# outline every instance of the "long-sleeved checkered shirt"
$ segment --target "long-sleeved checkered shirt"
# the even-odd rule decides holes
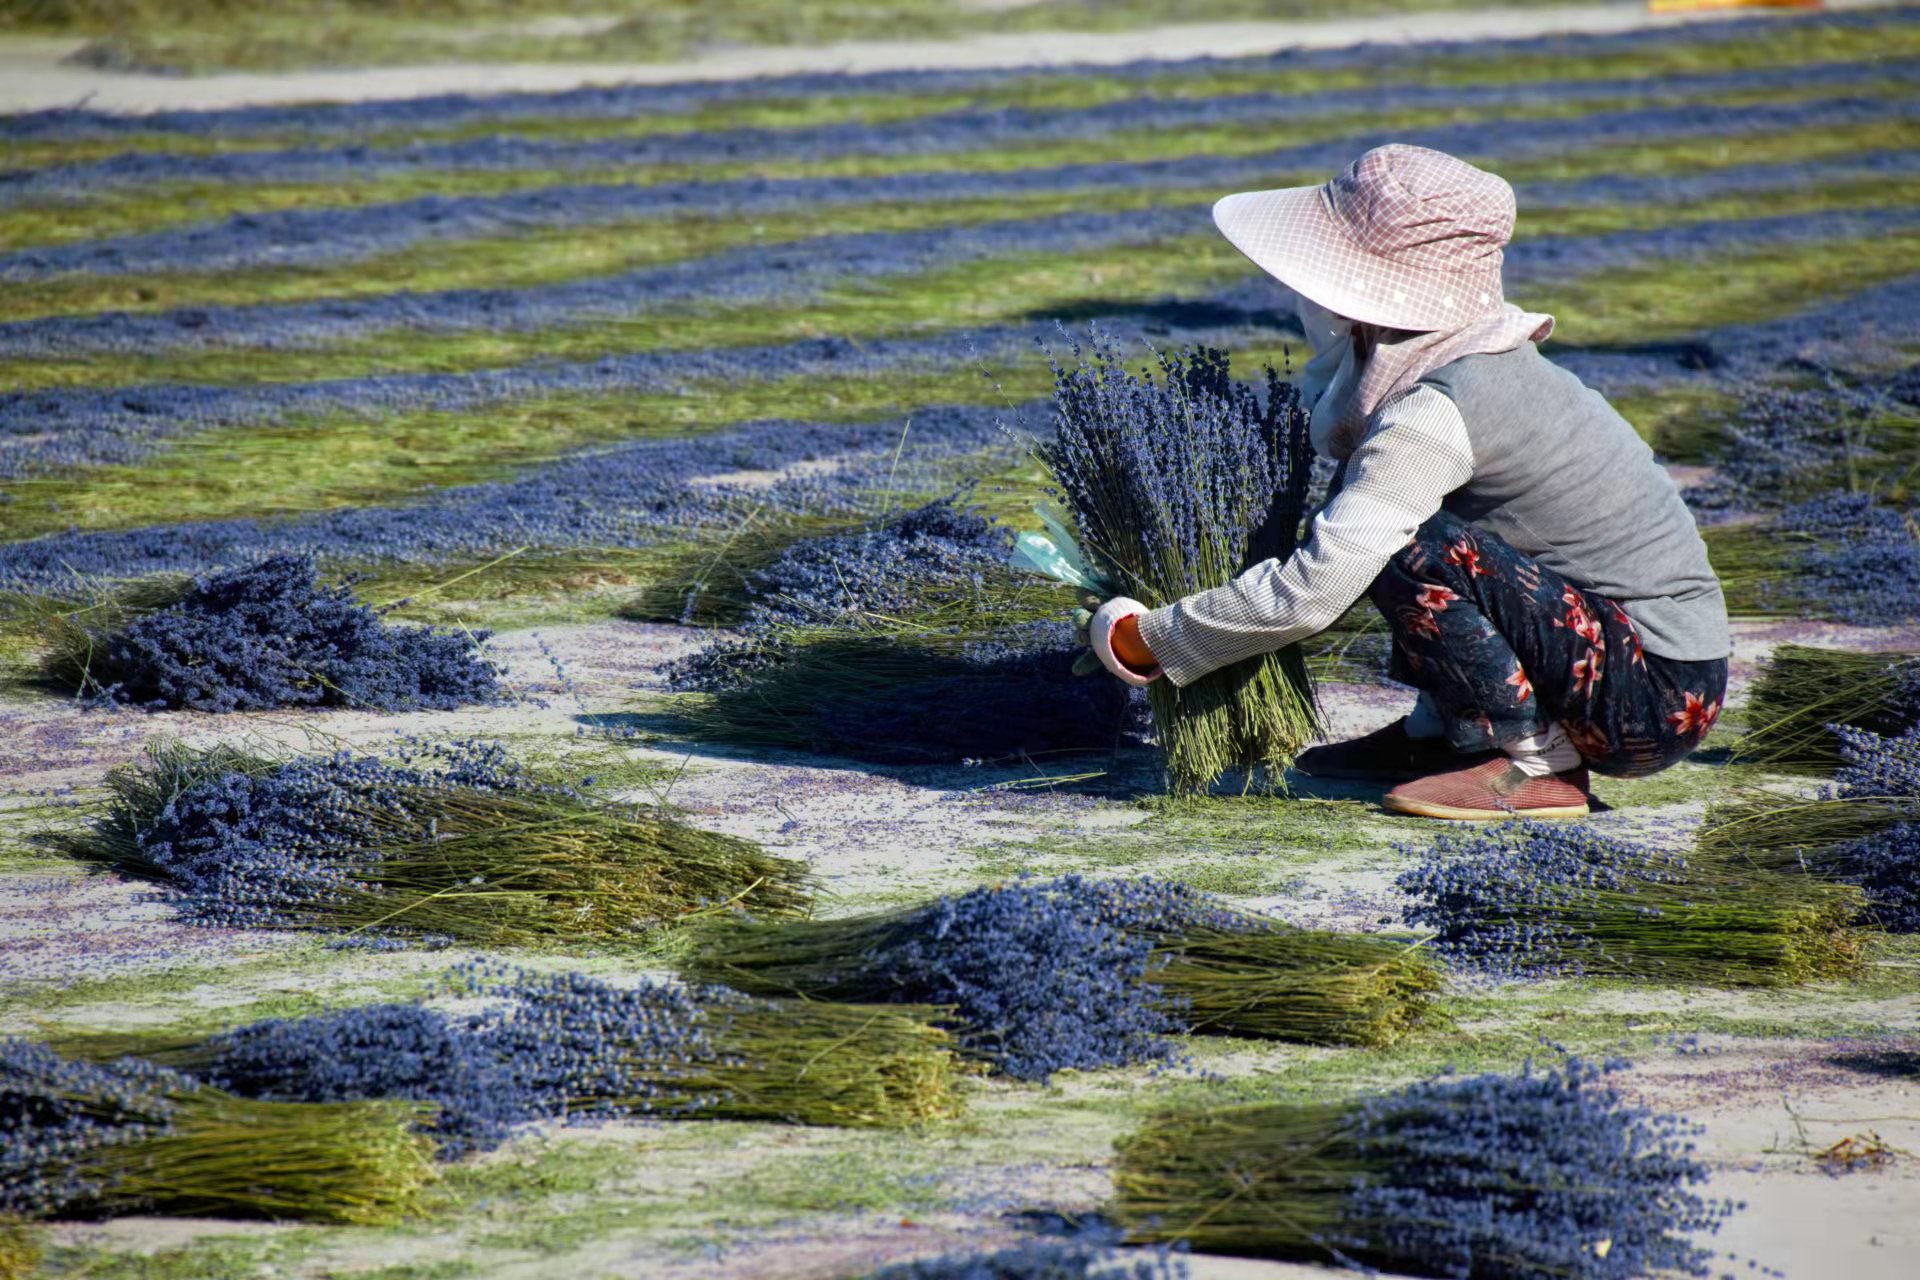
[[[1139,623],[1142,637],[1173,684],[1184,685],[1233,662],[1305,639],[1331,626],[1365,592],[1393,555],[1406,546],[1420,525],[1440,510],[1446,497],[1473,477],[1474,453],[1463,416],[1451,398],[1433,387],[1420,386],[1380,409],[1347,461],[1345,486],[1314,516],[1307,541],[1287,560],[1265,560],[1227,584],[1144,614]]]

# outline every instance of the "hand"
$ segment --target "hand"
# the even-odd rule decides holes
[[[1161,676],[1160,667],[1139,631],[1139,617],[1146,612],[1144,605],[1125,597],[1116,597],[1100,605],[1096,596],[1082,598],[1082,607],[1074,612],[1074,621],[1090,651],[1078,659],[1074,666],[1075,673],[1084,675],[1103,668],[1130,685],[1144,686]]]

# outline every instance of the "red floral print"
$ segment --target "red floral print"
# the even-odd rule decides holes
[[[1603,676],[1603,661],[1600,653],[1596,651],[1576,660],[1572,665],[1573,693],[1591,696]]]
[[[1515,702],[1525,702],[1533,696],[1533,687],[1530,680],[1523,669],[1516,669],[1507,679],[1505,683],[1515,688]]]
[[[1446,563],[1462,568],[1470,578],[1476,576],[1492,576],[1493,570],[1482,563],[1482,558],[1478,548],[1468,541],[1463,539],[1450,545],[1443,558]]]
[[[1644,668],[1645,663],[1644,649],[1636,626],[1631,619],[1617,603],[1608,600],[1609,608],[1624,630],[1627,637],[1631,660],[1634,664]]]
[[[1416,602],[1420,607],[1432,613],[1444,612],[1450,603],[1459,599],[1459,595],[1446,586],[1428,585],[1422,588]]]
[[[1668,714],[1667,720],[1680,736],[1704,737],[1716,721],[1721,709],[1721,701],[1717,699],[1709,703],[1699,695],[1689,691],[1684,694],[1684,704],[1682,709]]]

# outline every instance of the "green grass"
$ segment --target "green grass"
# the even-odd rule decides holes
[[[878,177],[906,173],[993,173],[1072,164],[1169,159],[1198,155],[1248,155],[1394,128],[1413,129],[1510,119],[1517,114],[1510,108],[1452,108],[1226,124],[1177,130],[1157,129],[1119,131],[1090,138],[1041,141],[1018,146],[900,155],[845,154],[822,159],[644,165],[598,170],[486,170],[436,169],[373,176],[344,188],[341,181],[252,184],[230,182],[154,183],[135,188],[111,188],[83,200],[20,205],[0,212],[0,247],[40,246],[159,230],[179,223],[209,221],[240,213],[356,206],[435,196],[493,195],[563,184],[716,181],[739,177]],[[1774,105],[1835,97],[1829,87],[1732,93],[1668,91],[1652,80],[1644,91],[1602,100],[1528,105],[1526,120],[1571,119],[1608,110],[1659,105]],[[1846,97],[1903,96],[1910,88],[1902,80],[1868,80],[1848,87]]]
[[[1248,93],[1303,94],[1404,85],[1567,83],[1618,77],[1662,76],[1905,58],[1920,54],[1920,25],[1893,17],[1864,28],[1805,28],[1713,42],[1679,42],[1615,52],[1486,58],[1410,55],[1406,62],[1379,68],[1290,68],[1261,61],[1244,68],[1173,71],[1148,77],[1038,73],[971,90],[788,98],[769,96],[719,102],[682,114],[589,119],[528,117],[503,126],[517,135],[553,139],[635,137],[732,128],[784,129],[846,123],[887,124],[951,111],[1013,107],[1034,110],[1070,110],[1137,98],[1190,99]],[[11,169],[84,162],[130,151],[193,154],[256,151],[337,142],[340,135],[294,131],[238,137],[129,132],[101,140],[10,142],[0,138],[0,164]],[[443,127],[405,128],[354,135],[355,143],[381,148],[490,135],[504,130],[501,124],[484,122]]]

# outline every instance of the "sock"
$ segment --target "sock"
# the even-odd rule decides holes
[[[1579,753],[1563,730],[1556,724],[1541,732],[1501,744],[1499,748],[1510,757],[1516,767],[1531,777],[1543,777],[1577,768],[1582,762]]]
[[[1411,739],[1438,739],[1446,736],[1446,724],[1430,695],[1421,691],[1414,707],[1406,719],[1406,732]]]

